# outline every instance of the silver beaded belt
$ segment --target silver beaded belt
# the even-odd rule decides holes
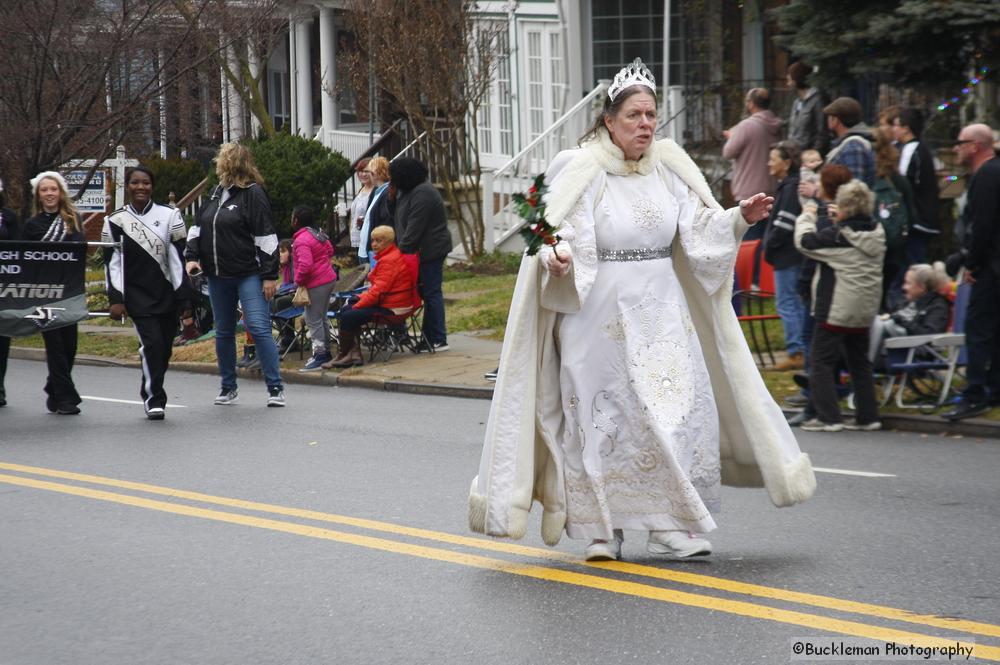
[[[598,251],[598,261],[604,261],[624,262],[654,260],[657,259],[668,258],[672,256],[672,246],[668,246],[660,248],[608,249],[602,249]]]

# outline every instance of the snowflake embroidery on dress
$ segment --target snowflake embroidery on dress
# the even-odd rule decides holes
[[[640,228],[646,231],[653,231],[663,222],[665,217],[663,209],[655,202],[651,199],[647,198],[641,198],[632,202],[631,209],[631,217],[633,222]]]

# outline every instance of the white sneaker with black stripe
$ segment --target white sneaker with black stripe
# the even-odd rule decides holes
[[[274,386],[267,389],[269,394],[267,402],[268,407],[285,407],[285,398],[283,390],[281,387]]]
[[[214,403],[216,405],[230,405],[236,403],[238,400],[238,389],[234,388],[232,389],[222,388],[220,394],[215,398]]]

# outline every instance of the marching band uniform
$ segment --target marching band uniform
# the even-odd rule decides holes
[[[106,282],[109,305],[123,304],[137,331],[141,345],[139,351],[142,368],[140,392],[149,419],[162,419],[168,396],[163,388],[164,378],[172,353],[172,343],[178,327],[177,313],[181,290],[184,284],[183,259],[186,229],[179,210],[150,202],[139,212],[130,204],[106,216],[102,234],[102,242],[122,243],[121,247],[105,248]]]
[[[48,396],[46,407],[50,412],[71,415],[79,413],[79,405],[82,401],[75,387],[71,374],[77,349],[78,337],[78,325],[72,324],[41,332],[45,344],[48,375],[44,390]],[[29,241],[60,242],[85,242],[86,239],[82,231],[70,231],[58,213],[42,212],[26,220],[22,233],[22,239]],[[76,227],[83,228],[78,217]]]

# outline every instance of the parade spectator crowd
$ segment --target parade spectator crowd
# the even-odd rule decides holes
[[[802,370],[794,379],[804,390],[787,401],[804,409],[789,420],[810,431],[871,430],[881,427],[872,374],[887,370],[883,342],[890,337],[945,333],[951,325],[964,330],[968,355],[967,380],[960,397],[941,416],[953,420],[979,415],[1000,403],[1000,161],[995,154],[995,132],[985,124],[966,125],[951,146],[968,179],[967,199],[955,227],[955,236],[938,245],[957,244],[960,250],[948,256],[933,254],[930,244],[942,233],[939,177],[935,157],[923,137],[926,120],[919,108],[880,108],[875,129],[865,123],[861,103],[846,95],[829,101],[810,82],[811,67],[799,61],[787,69],[787,82],[796,94],[784,124],[770,109],[770,91],[756,87],[745,98],[746,117],[723,134],[722,158],[732,160],[731,191],[740,200],[746,188],[774,193],[775,202],[766,225],[745,235],[744,241],[761,240],[753,271],[755,289],[763,260],[774,273],[775,308],[783,328],[787,356],[775,365],[775,370]],[[955,323],[951,305],[959,287],[970,291],[964,320]],[[838,402],[852,392],[855,418],[843,418]]]
[[[312,352],[299,371],[306,372],[364,364],[357,342],[360,329],[383,313],[390,315],[388,325],[406,326],[392,317],[415,314],[423,304],[424,318],[417,351],[439,352],[448,350],[441,283],[444,259],[453,245],[441,196],[428,179],[428,168],[414,158],[400,158],[391,164],[382,156],[357,163],[362,188],[349,208],[349,266],[360,263],[371,279],[350,298],[338,296],[333,243],[310,207],[296,206],[289,221],[294,237],[279,241],[265,182],[248,148],[235,142],[222,145],[215,160],[218,183],[187,229],[178,209],[153,202],[154,172],[141,164],[125,174],[126,205],[105,217],[102,238],[110,316],[123,322],[130,317],[139,337],[142,378],[139,394],[149,420],[164,420],[167,398],[164,381],[174,345],[196,339],[206,320],[212,321],[221,388],[213,403],[226,406],[239,400],[237,368],[261,368],[267,387],[266,406],[279,407],[286,405],[279,360],[298,340],[294,320],[301,317]],[[85,241],[81,221],[62,175],[47,171],[32,178],[33,216],[21,225],[15,213],[6,207],[0,182],[0,240]],[[43,331],[48,369],[46,408],[60,415],[79,415],[81,399],[71,378],[77,347],[76,323]],[[0,335],[0,407],[7,405],[3,383],[11,339]],[[237,325],[241,320],[246,336],[242,358],[237,360]],[[331,322],[340,323],[339,355],[335,358],[330,349],[338,342]]]

